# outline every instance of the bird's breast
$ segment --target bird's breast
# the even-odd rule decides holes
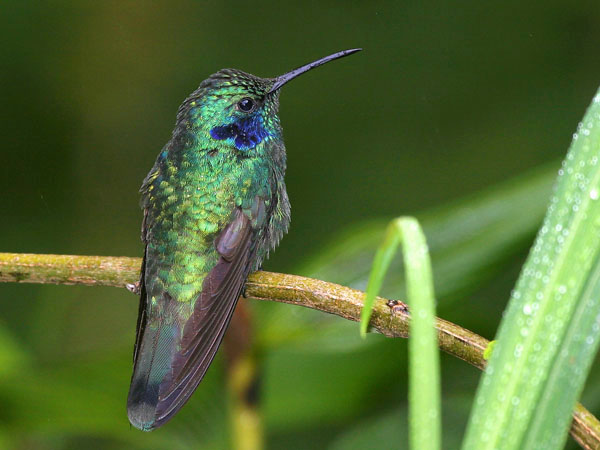
[[[165,164],[149,192],[148,213],[151,219],[147,233],[149,259],[154,262],[157,281],[156,290],[165,289],[176,301],[193,302],[201,290],[204,279],[218,261],[219,256],[214,243],[217,236],[231,220],[233,212],[238,208],[250,210],[256,196],[270,196],[269,166],[253,158],[235,159],[222,154],[210,156],[206,153],[203,161],[198,158],[182,158],[179,164]],[[221,162],[208,159],[220,158]]]

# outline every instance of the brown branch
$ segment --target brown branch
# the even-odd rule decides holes
[[[138,280],[141,262],[140,258],[84,256],[21,254],[0,253],[0,282],[76,284],[123,287]],[[250,275],[246,284],[246,296],[255,299],[287,303],[306,307],[337,315],[350,320],[359,321],[364,297],[363,292],[335,284],[300,276],[260,271]],[[481,369],[485,367],[483,353],[489,341],[470,331],[442,319],[437,319],[437,325],[440,349]],[[387,299],[377,298],[371,320],[372,327],[388,337],[408,337],[410,314],[403,303],[389,307]],[[580,404],[576,404],[570,432],[574,439],[585,449],[600,449],[600,421]]]

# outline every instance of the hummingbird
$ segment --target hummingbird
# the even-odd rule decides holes
[[[285,186],[286,154],[278,112],[280,90],[287,82],[316,67],[361,50],[351,48],[317,60],[275,78],[262,78],[234,69],[222,69],[203,81],[179,107],[172,137],[163,148],[141,186],[141,206],[143,210],[142,238],[145,248],[139,284],[136,288],[140,298],[134,354],[134,364],[127,404],[129,422],[138,429],[149,431],[161,426],[175,415],[192,395],[207,371],[221,343],[249,273],[260,268],[263,260],[276,247],[290,223],[290,204]]]

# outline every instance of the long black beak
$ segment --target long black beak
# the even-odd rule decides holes
[[[333,60],[341,58],[352,54],[362,50],[362,48],[356,48],[338,52],[302,66],[276,78],[274,83],[268,93],[271,93],[281,88],[285,84],[296,77],[306,72]]]

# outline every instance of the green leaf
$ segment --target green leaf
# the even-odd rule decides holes
[[[450,306],[450,300],[461,298],[504,269],[528,245],[543,218],[545,204],[550,196],[557,163],[549,167],[539,168],[492,187],[480,193],[455,201],[451,205],[426,211],[418,215],[427,236],[434,272],[435,291],[440,301],[439,309]],[[290,308],[286,305],[255,304],[259,345],[265,348],[278,347],[285,343],[303,345],[311,351],[348,351],[367,346],[371,342],[356,338],[354,327],[342,319],[312,311]],[[365,291],[374,255],[385,234],[387,220],[377,220],[349,226],[329,245],[307,259],[308,263],[293,271],[303,275],[345,285]],[[382,287],[382,295],[393,298],[405,290],[404,276],[397,276],[387,280]],[[402,262],[399,258],[391,261],[390,268],[395,274],[404,271]],[[332,336],[337,336],[332,346]]]
[[[543,218],[558,163],[536,169],[478,193],[440,207],[425,211],[416,215],[422,225],[428,240],[434,272],[435,290],[444,307],[449,297],[459,298],[502,270],[503,263],[512,262],[516,254],[528,246]],[[338,238],[315,255],[307,259],[308,263],[296,271],[300,274],[345,285],[365,291],[374,254],[384,237],[385,226],[390,221],[383,219],[354,225],[341,232]],[[382,292],[383,296],[392,296],[405,290],[403,277],[395,277],[385,283]],[[391,270],[398,273],[402,272],[402,261],[396,260],[391,262]]]
[[[101,437],[107,448],[150,449],[190,449],[202,441],[202,448],[213,449],[225,448],[229,439],[226,423],[226,411],[222,403],[225,393],[220,384],[218,369],[207,374],[205,389],[199,390],[168,428],[164,427],[152,433],[142,433],[132,429],[125,414],[120,414],[124,409],[124,400],[127,394],[127,376],[130,370],[128,354],[119,353],[108,358],[94,354],[95,359],[67,360],[28,367],[28,370],[5,377],[0,384],[0,397],[3,402],[3,417],[0,429],[0,448],[14,448],[3,446],[3,431],[7,430],[8,437],[16,442],[30,442],[34,435],[38,440],[32,448],[55,448],[49,442],[53,439],[70,439],[83,435]],[[203,427],[195,426],[200,421]],[[80,448],[76,445],[67,448]]]
[[[481,380],[463,449],[560,448],[564,445],[574,405],[580,393],[597,349],[600,336],[600,164],[600,90],[580,124],[558,178],[555,194],[551,200],[546,217],[511,297],[507,312],[500,326],[495,347],[485,374]]]
[[[408,408],[406,403],[378,414],[357,420],[353,423],[347,423],[343,430],[329,446],[329,450],[360,450],[372,448],[379,450],[395,450],[408,448]],[[445,425],[444,430],[444,443],[443,448],[454,450],[459,447],[462,439],[470,410],[472,401],[471,392],[459,391],[445,393],[444,402],[443,421]]]
[[[31,358],[19,344],[19,342],[12,335],[2,321],[0,321],[0,378],[3,379],[14,374],[18,373],[31,363]]]
[[[365,297],[364,304],[361,314],[360,333],[363,338],[366,337],[367,330],[375,299],[381,290],[384,278],[389,268],[391,262],[403,237],[398,222],[396,220],[388,226],[384,241],[378,249],[373,262]]]
[[[361,334],[365,336],[375,299],[380,290],[386,273],[399,244],[403,242],[403,253],[406,269],[407,298],[410,306],[411,318],[409,346],[409,362],[410,439],[411,447],[417,449],[439,449],[441,444],[440,386],[439,373],[439,358],[435,325],[435,304],[431,266],[426,240],[417,220],[411,217],[402,217],[395,220],[389,225],[385,239],[376,254],[368,284],[363,309],[361,315]]]

